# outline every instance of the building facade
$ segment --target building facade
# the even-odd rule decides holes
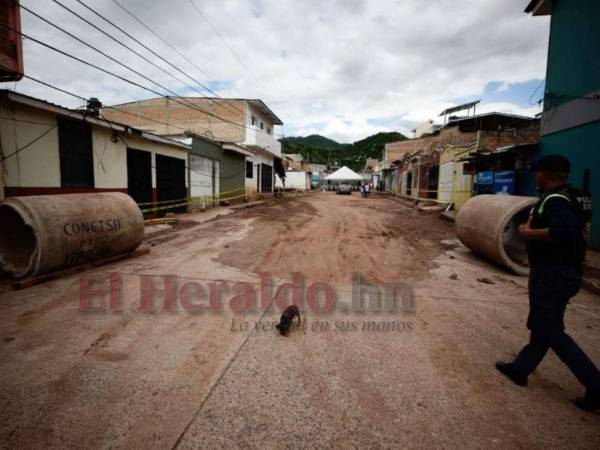
[[[245,148],[247,152],[246,159],[248,166],[245,184],[248,197],[273,192],[274,178],[277,167],[276,160],[281,160],[281,144],[276,137],[275,128],[283,123],[269,108],[265,103],[257,99],[229,99],[198,97],[162,97],[117,105],[113,108],[103,108],[103,116],[145,130],[149,130],[160,135],[178,139],[186,137],[190,133],[216,141]]]
[[[431,134],[419,138],[386,144],[384,152],[383,171],[385,189],[417,199],[426,200],[434,200],[452,204],[455,209],[459,209],[475,192],[475,181],[477,174],[477,165],[473,163],[484,157],[492,161],[500,154],[512,154],[518,146],[528,144],[536,145],[539,140],[539,119],[500,113],[489,113],[450,120],[444,127]],[[515,178],[517,165],[513,156],[512,169]],[[495,174],[496,167],[492,164],[489,169]],[[485,155],[493,155],[490,159]]]
[[[541,0],[534,0],[526,7],[526,12],[538,16],[550,15],[550,34],[544,103],[541,131],[541,154],[562,154],[570,159],[572,167],[570,183],[575,186],[589,191],[595,199],[600,198],[600,59],[600,2],[596,0],[581,0],[576,2]],[[600,248],[600,216],[595,213],[592,222],[590,245],[595,248]]]
[[[0,91],[0,124],[1,146],[4,156],[0,172],[5,175],[0,187],[3,196],[40,195],[117,191],[127,193],[144,209],[151,209],[155,203],[186,199],[188,195],[188,157],[189,147],[181,143],[121,124],[95,117],[87,111],[73,110],[10,91]]]
[[[221,201],[233,201],[247,198],[246,188],[249,177],[252,178],[252,173],[248,174],[247,165],[248,151],[242,147],[232,144],[218,142],[199,136],[194,135],[192,139],[190,159],[190,183],[191,199],[194,206],[206,207],[214,205]]]

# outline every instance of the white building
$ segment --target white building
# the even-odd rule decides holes
[[[86,111],[74,110],[11,91],[3,90],[0,94],[0,125],[1,147],[4,157],[0,173],[4,174],[4,180],[0,179],[0,196],[37,195],[116,191],[128,193],[139,203],[146,203],[185,199],[188,195],[188,160],[189,146],[160,136],[115,122],[104,120]]]
[[[247,161],[252,165],[252,170],[248,166],[246,181],[247,193],[250,198],[258,193],[269,193],[273,190],[275,170],[275,160],[281,159],[281,144],[276,137],[276,127],[284,124],[264,102],[258,99],[230,99],[199,97],[163,97],[133,102],[115,106],[118,111],[114,109],[103,109],[103,114],[110,119],[123,123],[161,135],[176,138],[185,137],[186,131],[219,142],[233,144],[242,147],[248,151]]]

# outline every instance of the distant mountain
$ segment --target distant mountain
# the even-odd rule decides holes
[[[312,163],[321,164],[328,164],[336,166],[347,166],[354,170],[359,170],[364,169],[365,163],[368,158],[381,159],[385,143],[407,140],[407,137],[400,133],[396,132],[381,132],[351,144],[340,144],[335,141],[322,136],[316,135],[305,137],[294,137],[281,139],[283,153],[290,153],[301,154]],[[324,143],[330,147],[321,145],[309,144],[312,142]],[[334,148],[332,145],[338,145]]]
[[[301,144],[313,147],[317,147],[331,149],[338,149],[347,147],[350,144],[343,144],[339,143],[334,140],[325,137],[317,134],[304,137],[290,137],[281,139],[281,142],[289,142],[297,144]]]
[[[401,141],[405,140],[408,138],[399,132],[381,132],[358,141],[354,142],[352,145],[352,152],[357,155],[366,156],[366,157],[380,160],[386,143]]]

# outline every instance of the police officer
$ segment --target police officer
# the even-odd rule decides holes
[[[536,182],[541,193],[540,199],[533,209],[527,222],[519,227],[519,234],[526,239],[530,266],[529,285],[529,300],[530,308],[527,325],[530,331],[530,340],[512,363],[498,362],[495,367],[517,385],[526,387],[528,375],[534,371],[551,348],[569,368],[586,389],[585,396],[575,399],[574,403],[583,410],[592,411],[600,408],[600,371],[579,346],[564,330],[564,316],[567,303],[581,288],[582,268],[587,245],[588,223],[591,217],[591,196],[566,185],[571,163],[564,156],[548,155],[539,159],[535,173]]]

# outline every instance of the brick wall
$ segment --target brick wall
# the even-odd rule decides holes
[[[203,98],[182,98],[177,101],[171,98],[159,98],[125,104],[115,107],[126,112],[120,112],[113,109],[103,109],[102,113],[107,119],[111,120],[162,135],[173,135],[183,133],[182,128],[218,141],[240,143],[245,140],[245,100],[214,100]],[[146,118],[137,117],[127,113],[139,115]],[[170,125],[163,125],[156,122],[162,122]],[[211,115],[222,118],[211,117]]]
[[[390,164],[397,160],[401,160],[406,154],[414,154],[419,151],[428,153],[435,149],[444,150],[448,145],[470,147],[472,144],[473,148],[477,142],[478,136],[478,132],[461,132],[456,126],[442,129],[438,135],[425,137],[386,144],[386,162]],[[497,131],[479,131],[479,149],[483,149],[492,151],[502,147],[514,144],[536,143],[539,142],[539,128],[531,127],[533,128],[516,129]]]
[[[386,153],[387,157],[386,162],[391,163],[397,160],[401,160],[406,154],[413,154],[419,151],[429,152],[435,149],[442,149],[446,144],[455,145],[464,145],[475,141],[477,136],[475,132],[460,132],[456,126],[443,129],[436,135],[386,144]]]
[[[528,128],[522,129],[496,131],[482,131],[480,137],[479,144],[479,148],[492,151],[499,148],[515,144],[533,144],[539,142],[539,129],[535,128]]]

